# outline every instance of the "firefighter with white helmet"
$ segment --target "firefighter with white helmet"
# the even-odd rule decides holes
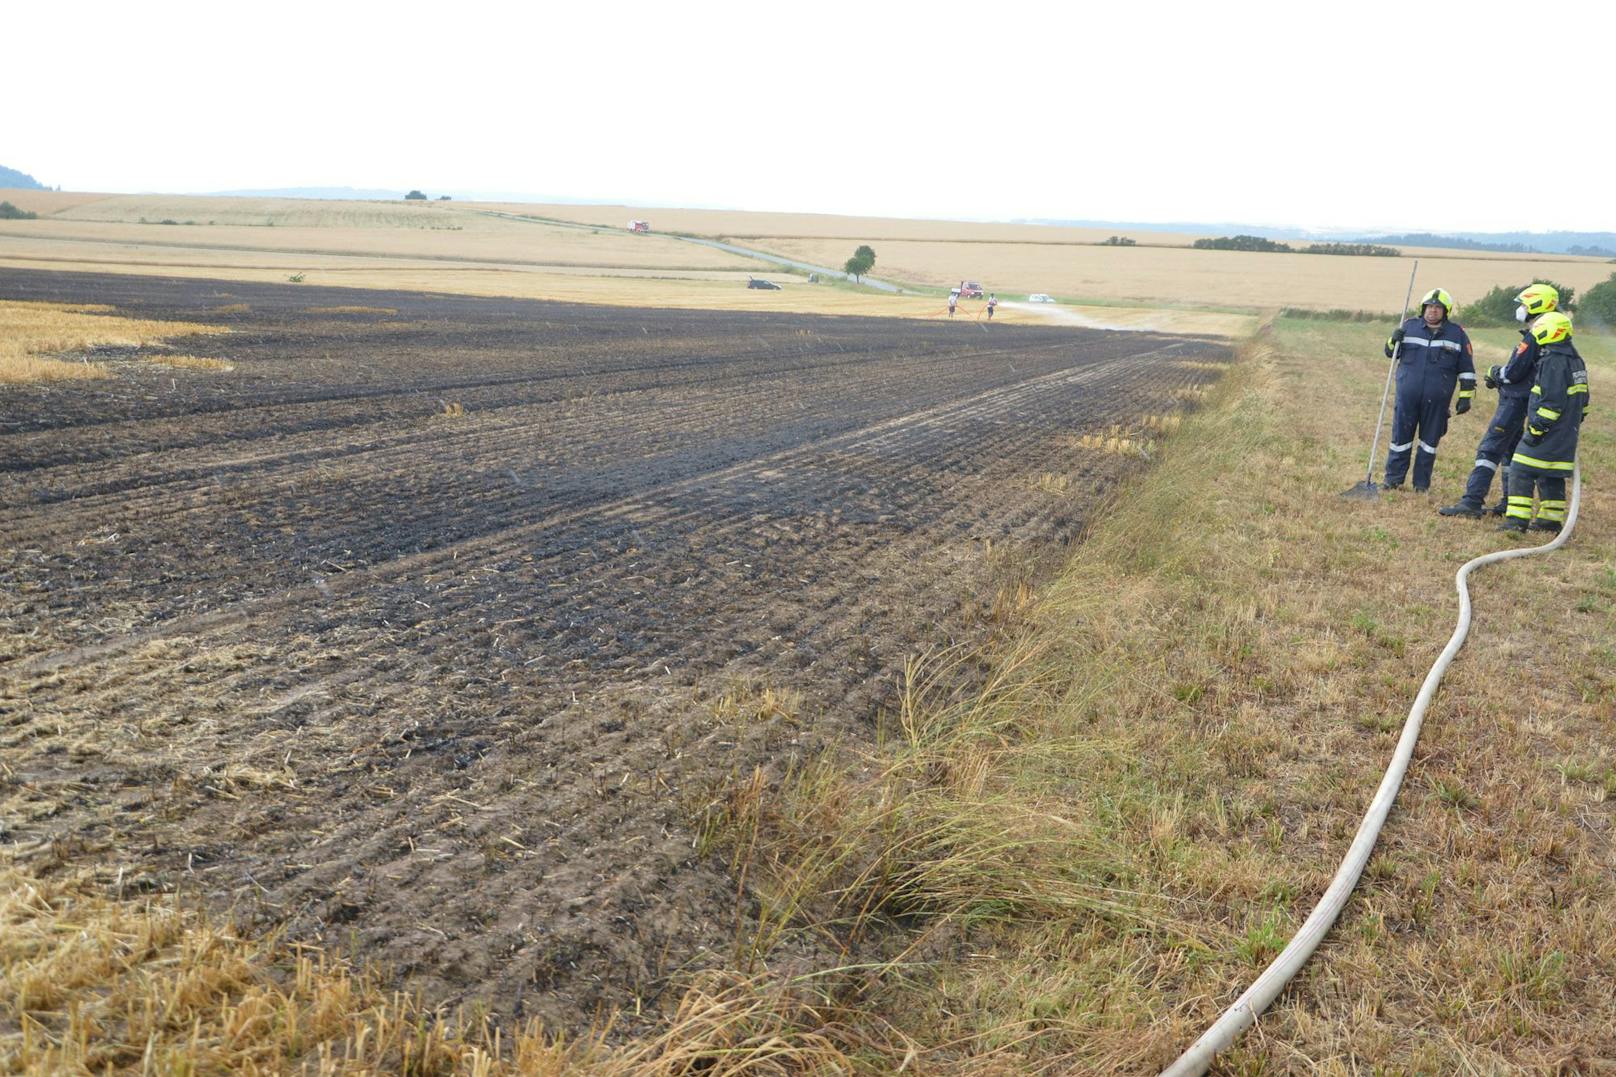
[[[1505,364],[1494,364],[1486,373],[1485,385],[1498,391],[1498,405],[1478,446],[1475,463],[1464,492],[1458,501],[1439,510],[1440,515],[1479,518],[1488,513],[1501,516],[1505,514],[1508,489],[1509,461],[1522,435],[1530,390],[1539,356],[1539,348],[1531,329],[1539,317],[1558,309],[1559,292],[1547,283],[1533,283],[1517,295],[1516,319],[1524,323],[1520,341]],[[1483,508],[1495,471],[1500,479],[1498,503],[1489,510]]]
[[[1560,312],[1548,312],[1532,323],[1531,334],[1540,352],[1528,403],[1525,431],[1511,459],[1506,518],[1501,530],[1521,533],[1529,529],[1556,532],[1560,531],[1566,515],[1566,478],[1574,470],[1581,423],[1589,402],[1587,368],[1571,342],[1572,322]],[[1533,512],[1534,487],[1538,496],[1535,520]]]
[[[1428,489],[1440,439],[1446,431],[1456,385],[1459,393],[1453,412],[1463,414],[1470,409],[1475,389],[1473,347],[1462,327],[1450,319],[1455,305],[1448,292],[1436,287],[1421,298],[1421,315],[1407,319],[1391,336],[1384,347],[1387,358],[1398,354],[1396,405],[1383,485],[1390,489],[1401,488],[1413,457],[1413,488],[1418,493]]]

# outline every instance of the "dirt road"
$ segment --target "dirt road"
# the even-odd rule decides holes
[[[1222,344],[1147,334],[788,315],[739,315],[187,280],[0,271],[0,298],[109,303],[133,315],[229,325],[232,334],[177,342],[186,351],[229,358],[231,373],[163,368],[132,351],[103,353],[115,377],[76,385],[0,388],[0,843],[39,866],[96,866],[111,887],[188,890],[249,920],[383,959],[436,1001],[485,998],[495,1011],[576,1028],[602,1005],[654,1008],[674,973],[725,957],[735,929],[736,883],[698,843],[692,822],[724,787],[760,767],[770,775],[830,744],[865,742],[908,654],[984,634],[1006,563],[1056,552],[1077,535],[1090,504],[1138,461],[1081,448],[1079,434],[1173,410],[1229,356]]]

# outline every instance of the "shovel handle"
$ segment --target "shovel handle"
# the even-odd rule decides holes
[[[1400,355],[1402,341],[1400,339],[1394,347],[1383,392],[1379,413],[1366,468],[1366,484],[1372,487],[1374,463],[1378,452],[1378,440],[1383,424],[1387,401],[1394,374]],[[1399,325],[1406,320],[1418,267],[1418,259],[1414,259]]]

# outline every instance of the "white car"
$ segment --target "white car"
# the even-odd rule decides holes
[[[1054,297],[1044,293],[1035,293],[1028,296],[1028,302],[1041,303],[1055,303]]]

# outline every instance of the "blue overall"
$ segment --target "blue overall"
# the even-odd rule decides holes
[[[1413,488],[1421,492],[1429,487],[1438,445],[1448,426],[1449,407],[1457,385],[1465,399],[1474,395],[1473,347],[1461,326],[1445,319],[1433,332],[1420,316],[1404,321],[1399,363],[1396,372],[1396,404],[1384,479],[1385,487],[1401,487],[1413,456]]]
[[[1539,349],[1529,330],[1522,330],[1523,339],[1501,370],[1497,408],[1477,449],[1475,464],[1460,500],[1461,505],[1473,509],[1482,509],[1495,472],[1499,474],[1501,499],[1507,494],[1509,462],[1522,435],[1527,406]]]

